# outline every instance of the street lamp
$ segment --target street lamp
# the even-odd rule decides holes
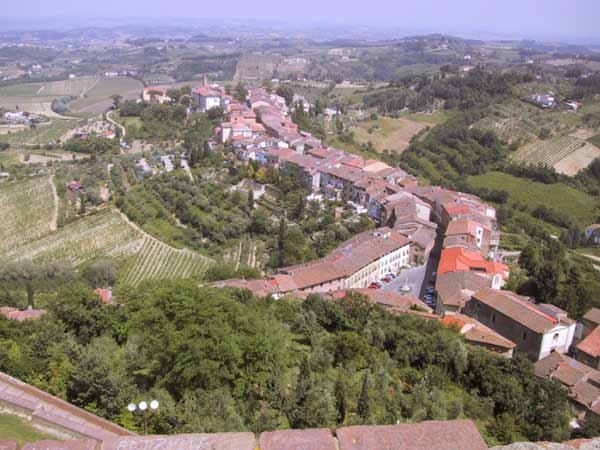
[[[147,417],[148,407],[153,411],[158,409],[160,403],[156,400],[149,401],[151,402],[142,401],[137,405],[133,402],[128,404],[127,409],[132,413],[138,409],[143,412],[144,418],[144,434],[147,435]]]

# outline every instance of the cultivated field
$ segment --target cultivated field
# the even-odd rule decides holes
[[[22,110],[34,113],[43,114],[50,117],[60,117],[51,110],[50,105],[53,100],[65,96],[70,96],[79,97],[83,95],[98,83],[98,79],[90,77],[81,78],[49,82],[27,83],[4,87],[0,88],[0,106],[10,109],[16,109],[17,105]]]
[[[594,159],[600,156],[600,149],[589,143],[577,137],[569,135],[563,135],[548,140],[536,141],[530,143],[522,147],[512,155],[512,159],[518,162],[532,164],[540,164],[555,168],[559,172],[568,175],[574,175],[580,170],[586,167]]]
[[[19,182],[3,185],[0,191],[0,233],[0,255],[18,252],[24,244],[35,240],[50,233],[56,229],[56,219],[55,215],[57,206],[51,177],[36,177]]]
[[[0,256],[0,261],[34,260],[39,261],[66,261],[77,267],[94,259],[109,258],[124,261],[121,281],[136,284],[146,279],[185,278],[202,274],[211,262],[211,260],[188,250],[177,250],[151,237],[130,223],[119,213],[113,209],[107,208],[77,220],[53,232],[48,221],[49,212],[42,218],[34,219],[35,211],[29,206],[32,200],[23,194],[20,199],[26,206],[20,214],[28,218],[21,221],[21,226],[8,224],[1,227],[0,242],[4,243],[4,250]],[[37,224],[39,230],[33,237],[31,231],[22,232],[28,228],[22,224]],[[44,201],[48,204],[53,204],[47,197]],[[47,193],[52,191],[46,186]]]
[[[561,161],[554,165],[555,170],[560,173],[571,176],[576,175],[581,170],[585,168],[596,158],[600,157],[600,148],[590,143],[586,142],[574,152],[562,159]]]
[[[65,96],[78,97],[68,105],[71,112],[78,114],[85,113],[99,113],[108,109],[112,104],[111,95],[118,94],[127,99],[137,99],[142,92],[142,83],[136,80],[124,77],[120,78],[105,78],[83,77],[72,79],[49,82],[26,83],[0,88],[0,106],[9,109],[16,109],[17,105],[21,110],[36,113],[43,114],[49,117],[62,117],[51,111],[50,105],[53,100]]]
[[[160,279],[187,278],[200,275],[206,270],[212,261],[191,251],[175,249],[151,237],[144,237],[140,250],[129,260],[125,269],[121,280],[126,283],[136,285],[142,281],[148,279]]]
[[[37,125],[36,128],[26,128],[6,134],[0,134],[0,142],[5,142],[9,143],[14,147],[36,145],[43,145],[49,143],[55,143],[59,142],[62,136],[66,134],[70,130],[75,128],[79,125],[77,120],[63,119],[51,119],[50,122]]]
[[[490,172],[485,174],[468,177],[468,183],[476,191],[482,188],[490,190],[502,190],[509,193],[509,201],[521,203],[533,209],[539,206],[545,206],[572,217],[579,226],[583,228],[596,221],[597,211],[593,197],[587,194],[561,183],[545,184],[499,172]]]
[[[143,89],[143,85],[140,81],[124,77],[117,78],[103,78],[82,96],[69,104],[69,110],[75,114],[88,113],[100,113],[106,111],[113,105],[113,101],[110,97],[115,94],[121,95],[124,100],[134,100],[140,97]]]
[[[352,128],[356,141],[360,143],[366,143],[370,141],[378,152],[385,150],[400,153],[408,147],[412,137],[427,126],[433,126],[433,124],[422,121],[415,121],[405,118],[396,119],[387,117],[380,117],[375,121],[368,121],[362,122]]]
[[[529,142],[537,139],[542,129],[546,128],[553,134],[565,134],[573,131],[581,124],[581,116],[573,111],[543,110],[538,107],[515,99],[494,105],[490,113],[474,125],[479,128],[494,130],[501,139],[509,143],[517,141],[523,143]]]
[[[260,269],[264,261],[265,257],[264,244],[260,241],[244,238],[235,246],[225,251],[224,258],[225,261],[233,266],[236,270],[243,266]]]

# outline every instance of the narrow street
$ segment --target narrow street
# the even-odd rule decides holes
[[[401,287],[407,284],[412,290],[406,295],[411,295],[423,300],[428,286],[433,286],[435,283],[432,278],[432,273],[437,272],[443,240],[443,235],[438,235],[436,239],[436,243],[426,264],[403,270],[396,279],[388,283],[384,283],[382,290],[389,291],[400,292]]]

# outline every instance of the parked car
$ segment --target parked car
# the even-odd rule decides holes
[[[390,277],[386,275],[386,276],[381,279],[382,282],[388,283],[392,281],[392,277],[391,279]]]
[[[434,280],[437,278],[437,272],[432,272],[431,275],[431,279]]]
[[[389,273],[384,276],[391,278],[392,280],[396,278],[396,275],[392,273]]]
[[[382,286],[383,285],[379,282],[373,282],[367,287],[370,289],[380,289]]]

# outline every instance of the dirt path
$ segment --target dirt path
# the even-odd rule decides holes
[[[589,259],[593,260],[597,262],[600,262],[600,257],[596,256],[581,252],[577,252],[581,255]]]
[[[54,200],[55,207],[54,208],[52,216],[51,227],[50,227],[52,231],[56,231],[57,229],[57,225],[59,205],[59,199],[54,181],[54,177],[53,174],[50,178],[50,182]]]
[[[115,126],[120,128],[121,130],[121,137],[120,142],[122,143],[126,135],[126,131],[125,127],[120,124],[112,119],[111,115],[113,111],[109,111],[106,115],[106,119]]]

